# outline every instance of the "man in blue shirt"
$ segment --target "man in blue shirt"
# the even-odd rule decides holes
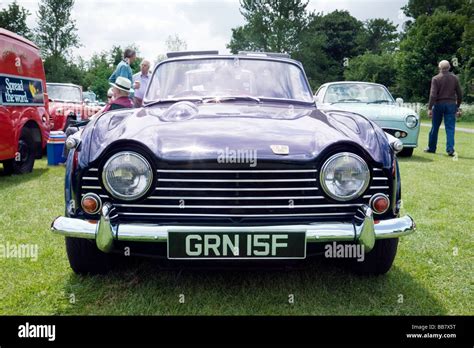
[[[126,77],[129,81],[133,81],[133,74],[130,65],[135,61],[136,57],[136,53],[134,49],[127,48],[124,52],[124,58],[117,66],[115,70],[109,78],[109,83],[115,83],[118,77]],[[137,89],[141,86],[137,85],[133,88]]]
[[[135,108],[138,108],[142,106],[144,96],[150,79],[150,62],[144,58],[141,63],[141,70],[133,76],[134,83],[139,82],[140,87],[137,89],[135,89],[134,97],[133,99]]]

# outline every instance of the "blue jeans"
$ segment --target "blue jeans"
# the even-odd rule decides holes
[[[428,144],[429,151],[435,152],[437,145],[439,129],[444,116],[444,123],[446,131],[447,140],[446,147],[446,152],[453,152],[455,143],[455,128],[456,120],[457,104],[437,104],[433,106],[432,127],[429,136],[429,146]]]

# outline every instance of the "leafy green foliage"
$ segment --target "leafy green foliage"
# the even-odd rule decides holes
[[[28,10],[19,5],[15,0],[4,9],[0,11],[0,27],[13,32],[21,36],[31,39],[32,34],[30,30],[27,25],[26,21],[27,17],[31,14]]]
[[[80,43],[75,22],[71,17],[71,12],[74,5],[74,0],[41,0],[39,4],[38,17],[38,26],[36,29],[36,41],[45,57],[53,56],[58,57],[66,57],[68,48],[79,47]]]
[[[397,32],[397,26],[390,21],[386,19],[379,18],[367,20],[365,24],[366,32],[366,40],[365,45],[366,49],[373,53],[378,54],[385,52],[393,52],[398,45],[398,39],[399,35]]]
[[[406,16],[411,17],[416,19],[423,15],[433,15],[436,10],[440,10],[444,12],[453,12],[458,11],[470,5],[472,6],[472,1],[468,0],[409,0],[407,5],[402,8]]]
[[[431,79],[437,72],[437,66],[439,61],[445,59],[453,62],[452,66],[457,60],[456,54],[460,47],[461,41],[467,17],[448,12],[437,11],[431,16],[421,15],[410,28],[400,46],[400,54],[398,57],[399,72],[398,76],[399,80],[399,87],[406,99],[414,101],[426,101],[429,95]],[[455,66],[455,73],[459,69]]]
[[[246,25],[232,29],[232,38],[228,46],[232,53],[236,53],[243,50],[249,51],[294,52],[297,48],[301,39],[301,35],[307,24],[307,13],[306,8],[309,1],[297,0],[269,0],[265,1],[245,0],[241,0],[241,13],[246,21]]]
[[[395,63],[395,55],[391,53],[376,54],[367,52],[350,60],[348,66],[344,72],[344,76],[346,80],[355,81],[363,81],[379,83],[385,85],[390,89],[394,88],[396,83],[397,71]]]

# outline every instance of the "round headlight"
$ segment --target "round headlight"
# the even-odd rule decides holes
[[[102,175],[102,179],[106,189],[113,197],[124,200],[135,200],[143,196],[151,186],[153,179],[153,174],[151,166],[143,156],[134,152],[119,152],[111,157],[106,163],[103,169]]]
[[[418,119],[413,115],[409,115],[408,117],[407,115],[405,122],[407,127],[410,128],[414,128],[416,127],[418,123]]]
[[[368,187],[370,180],[370,171],[365,161],[360,157],[352,153],[346,152],[342,153],[339,153],[329,158],[324,164],[321,171],[320,178],[321,186],[327,195],[336,200],[341,201],[348,201],[359,197]]]

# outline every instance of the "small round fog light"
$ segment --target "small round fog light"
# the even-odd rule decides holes
[[[91,215],[95,214],[99,212],[102,206],[102,203],[100,198],[97,194],[93,193],[88,193],[83,196],[83,197],[81,201],[81,205],[83,209],[87,214],[91,214]]]
[[[396,133],[395,131],[395,137],[400,138],[401,134],[398,130]]]
[[[390,205],[390,201],[388,197],[384,194],[379,193],[373,196],[370,201],[370,205],[373,210],[376,214],[381,214],[385,213],[388,209]]]

